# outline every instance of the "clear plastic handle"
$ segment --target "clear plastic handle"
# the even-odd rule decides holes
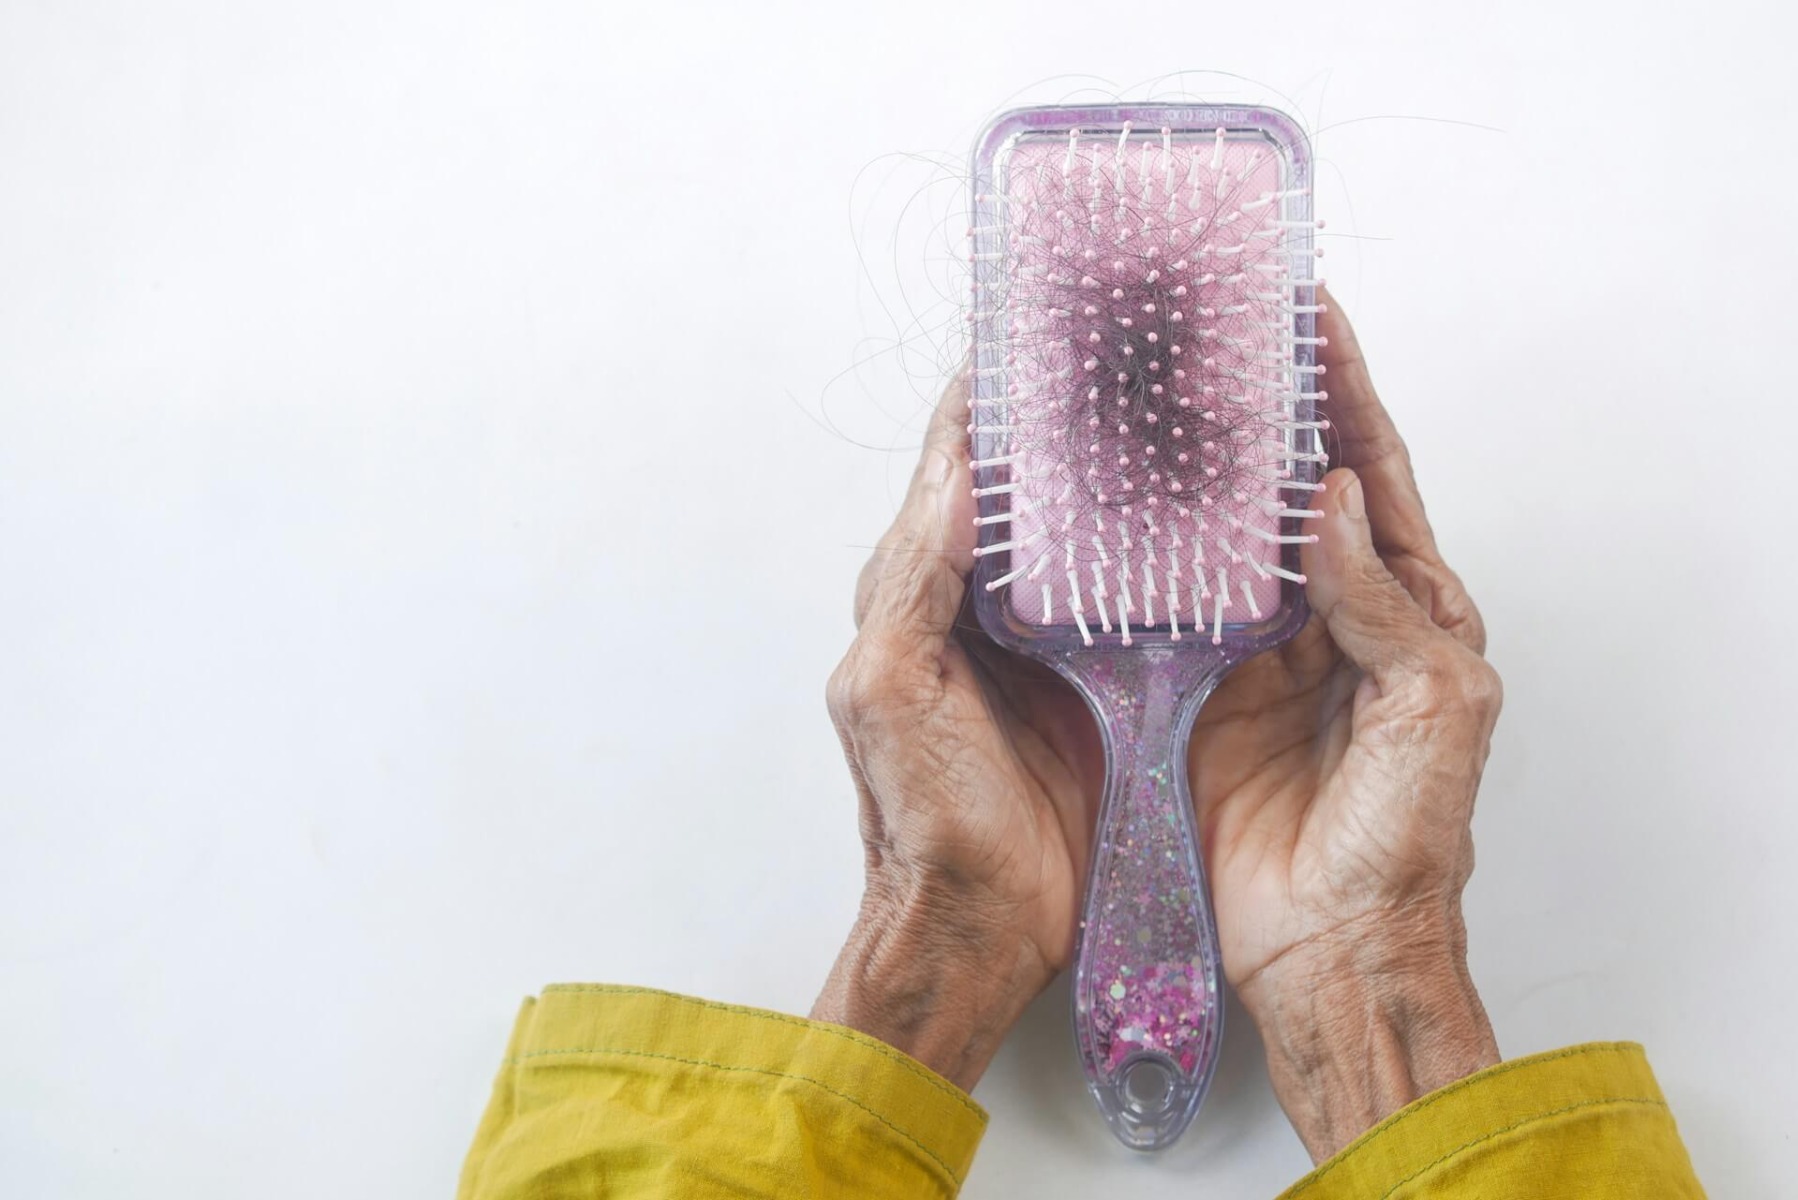
[[[1153,1151],[1173,1143],[1193,1119],[1211,1082],[1221,1042],[1223,1016],[1217,935],[1204,875],[1186,769],[1186,751],[1196,711],[1230,665],[1221,653],[1195,647],[1143,647],[1128,652],[1070,651],[1057,665],[1083,692],[1106,737],[1107,778],[1086,890],[1074,983],[1075,1034],[1091,1092],[1118,1139],[1133,1148]]]

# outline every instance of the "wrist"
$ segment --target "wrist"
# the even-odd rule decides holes
[[[1035,949],[965,898],[913,888],[898,890],[870,885],[856,922],[811,1013],[811,1018],[851,1027],[908,1054],[966,1091],[971,1091],[1022,1011],[1052,975]]]
[[[1465,935],[1457,912],[1447,920],[1420,923],[1394,917],[1347,926],[1288,951],[1243,983],[1237,992],[1262,1034],[1275,1094],[1313,1159],[1321,1162],[1387,1116],[1428,1093],[1500,1061],[1491,1025],[1465,966]]]

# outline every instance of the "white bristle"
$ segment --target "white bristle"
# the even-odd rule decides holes
[[[1252,586],[1245,579],[1240,585],[1245,601],[1253,619],[1259,620],[1263,617],[1263,613],[1258,604]]]
[[[1094,644],[1094,640],[1086,623],[1077,588],[1070,592],[1072,599],[1071,610],[1073,618],[1079,630],[1085,645],[1090,646]]]
[[[1245,531],[1251,535],[1267,543],[1280,545],[1299,544],[1309,544],[1317,540],[1315,535],[1280,535],[1256,526],[1246,526]]]
[[[1224,638],[1226,614],[1241,609],[1258,620],[1299,577],[1276,562],[1286,547],[1316,540],[1288,530],[1320,512],[1280,496],[1315,491],[1325,421],[1312,416],[1323,368],[1294,358],[1326,343],[1311,330],[1313,282],[1294,267],[1296,250],[1319,225],[1281,176],[1286,162],[1222,127],[1189,130],[1120,121],[1043,145],[1017,146],[972,225],[977,355],[973,467],[979,475],[980,527],[999,526],[1000,540],[976,549],[976,557],[1011,556],[989,591],[1026,579],[1007,603],[1030,625],[1062,624],[1093,645],[1091,619],[1125,643],[1180,639],[1183,626]],[[1045,576],[1052,568],[1067,584],[1060,604]],[[1186,595],[1191,596],[1191,621],[1180,620]]]
[[[994,591],[1012,582],[1024,573],[1024,568],[1018,568],[990,582],[985,585],[987,591]]]

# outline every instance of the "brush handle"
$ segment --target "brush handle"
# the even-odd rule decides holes
[[[1229,664],[1209,647],[1146,647],[1132,651],[1071,652],[1057,665],[1082,691],[1100,724],[1106,742],[1107,778],[1086,890],[1074,982],[1075,1033],[1090,1089],[1117,1137],[1132,1149],[1159,1149],[1172,1143],[1191,1122],[1211,1081],[1221,1043],[1223,1012],[1217,932],[1205,880],[1188,780],[1186,753],[1194,716]]]

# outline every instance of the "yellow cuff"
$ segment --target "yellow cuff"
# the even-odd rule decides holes
[[[583,1186],[603,1185],[605,1195],[953,1196],[960,1188],[986,1124],[986,1112],[953,1084],[886,1044],[845,1028],[771,1012],[634,987],[558,984],[521,1012],[507,1061],[464,1173],[464,1198],[584,1194]]]
[[[1380,1123],[1285,1192],[1280,1200],[1410,1200],[1427,1196],[1579,1196],[1588,1200],[1651,1195],[1668,1200],[1702,1200],[1703,1196],[1667,1106],[1639,1044],[1593,1043],[1502,1063],[1421,1098]]]

